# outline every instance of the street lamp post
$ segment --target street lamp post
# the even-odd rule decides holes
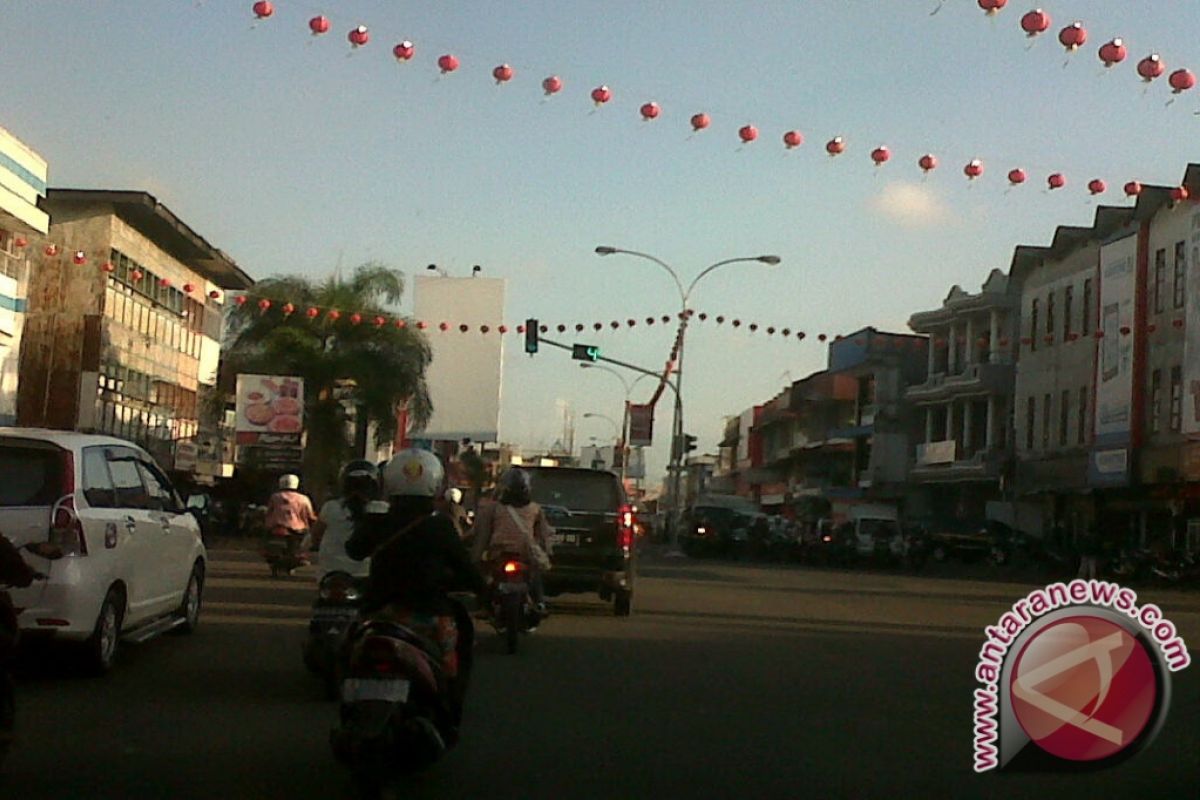
[[[617,254],[628,255],[650,261],[661,267],[670,275],[678,290],[681,304],[679,333],[675,364],[675,402],[670,465],[672,493],[672,518],[670,522],[670,534],[671,550],[678,554],[678,517],[681,510],[682,448],[683,430],[682,380],[686,331],[689,319],[689,300],[697,284],[708,275],[719,268],[730,264],[756,262],[774,266],[782,261],[777,255],[764,255],[752,257],[740,257],[719,261],[703,269],[685,288],[676,271],[664,261],[650,254],[608,246],[597,246],[594,251],[601,256]]]

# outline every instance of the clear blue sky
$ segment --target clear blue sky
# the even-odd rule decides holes
[[[1096,209],[1082,188],[1091,177],[1105,177],[1113,203],[1126,179],[1176,184],[1188,160],[1200,158],[1200,89],[1169,106],[1165,79],[1145,92],[1132,64],[1155,49],[1169,65],[1200,69],[1200,5],[1192,0],[1044,0],[1056,24],[1030,50],[1018,28],[1019,2],[989,21],[971,0],[949,0],[935,17],[936,0],[815,0],[811,2],[599,1],[506,3],[278,2],[275,17],[252,27],[249,1],[39,2],[5,3],[0,69],[6,84],[0,122],[48,158],[53,186],[147,189],[255,276],[294,271],[314,275],[374,258],[413,273],[433,261],[460,275],[476,264],[510,280],[508,318],[593,322],[671,312],[678,304],[669,280],[648,264],[593,256],[601,242],[655,253],[689,276],[722,257],[777,252],[785,262],[773,272],[754,266],[717,273],[697,291],[697,309],[810,332],[803,344],[699,324],[689,336],[686,384],[688,427],[711,450],[722,420],[824,364],[815,333],[901,327],[912,312],[937,306],[953,283],[975,290],[992,267],[1006,267],[1015,243],[1046,243],[1057,224],[1086,224]],[[559,434],[558,403],[616,416],[623,394],[612,376],[585,374],[556,351],[526,359],[513,336],[508,353],[501,435],[528,445],[548,444]],[[669,348],[670,332],[639,328],[593,338],[610,355],[658,366]],[[1054,33],[1077,17],[1089,27],[1089,44],[1067,61]],[[1094,49],[1115,34],[1126,39],[1131,60],[1106,75]],[[345,33],[360,21],[371,29],[372,43],[349,57]],[[923,182],[914,162],[926,150],[938,154],[944,166]],[[614,101],[594,114],[587,92],[601,82],[613,87]],[[413,63],[394,64],[389,48],[403,38],[418,46]],[[566,90],[544,103],[539,82],[552,72],[565,78]],[[331,34],[313,41],[305,24],[317,12],[333,19]],[[973,157],[984,158],[988,173],[970,188],[960,170]],[[1007,193],[1003,175],[1014,165],[1029,170],[1030,184]],[[611,434],[606,422],[580,419],[578,441]],[[714,118],[710,130],[689,139],[688,117],[701,109]],[[462,60],[459,72],[438,79],[435,58],[446,51]],[[822,144],[842,133],[851,149],[836,161],[823,155]],[[893,162],[876,171],[866,155],[881,142],[893,149]],[[758,143],[739,149],[736,129],[749,121],[762,131]],[[513,83],[497,88],[489,74],[502,61],[518,71]],[[802,148],[785,153],[779,136],[793,126],[806,134]],[[1061,169],[1071,185],[1053,194],[1044,191],[1044,175]],[[636,111],[648,99],[662,104],[662,118],[644,124]],[[665,463],[664,440],[651,457],[652,468]]]

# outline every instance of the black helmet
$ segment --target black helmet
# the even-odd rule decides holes
[[[365,460],[356,460],[350,462],[343,467],[341,475],[341,483],[344,494],[363,493],[375,498],[378,492],[380,481],[379,469],[373,462]]]
[[[507,470],[500,476],[497,488],[497,497],[500,502],[509,505],[521,507],[527,505],[531,502],[531,479],[529,473],[522,469],[513,467]]]

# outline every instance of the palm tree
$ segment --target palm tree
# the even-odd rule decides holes
[[[426,338],[412,326],[397,327],[386,307],[398,303],[404,291],[402,274],[377,263],[360,265],[347,280],[338,274],[319,282],[300,276],[276,276],[257,283],[244,304],[231,307],[222,370],[223,387],[229,391],[238,372],[302,376],[305,382],[305,427],[307,435],[303,464],[307,484],[319,495],[335,482],[341,465],[351,453],[346,404],[354,408],[359,444],[365,444],[368,421],[376,424],[376,443],[382,445],[395,439],[399,411],[406,405],[409,417],[417,426],[427,422],[432,409],[424,376],[432,355]],[[266,311],[258,305],[262,298],[271,301]],[[319,316],[309,317],[309,308],[319,309]],[[376,324],[376,317],[387,317],[387,324]],[[294,309],[289,315],[282,312],[288,303]],[[362,315],[356,324],[351,315]]]

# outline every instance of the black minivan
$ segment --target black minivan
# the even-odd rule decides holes
[[[545,576],[545,592],[551,596],[566,593],[597,593],[603,602],[612,600],[615,615],[626,616],[631,613],[634,579],[635,550],[633,513],[617,475],[606,471],[566,467],[523,467],[531,476],[533,498],[543,509],[550,524],[555,530],[553,541],[553,568]]]

